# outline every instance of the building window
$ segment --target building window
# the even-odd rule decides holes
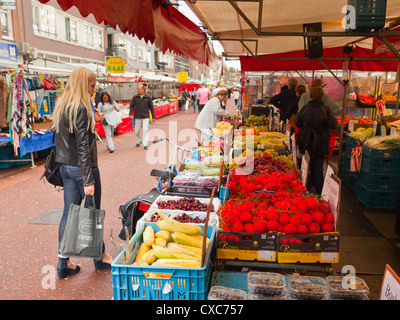
[[[144,54],[144,50],[143,46],[139,45],[138,46],[138,58],[140,61],[144,61],[145,59]]]
[[[93,47],[93,28],[89,26],[85,25],[83,26],[84,40],[84,45],[86,46]]]
[[[55,10],[49,7],[44,7],[33,5],[33,26],[34,34],[50,38],[57,39],[56,26],[56,15]]]
[[[104,37],[103,32],[104,31],[100,30],[98,32],[98,39],[99,47],[101,50],[104,46]]]
[[[132,42],[131,43],[131,50],[130,54],[133,59],[136,59],[137,58],[136,51],[136,43]]]
[[[119,38],[119,42],[117,43],[119,43],[118,48],[119,51],[127,51],[127,40],[122,38]]]
[[[5,39],[13,39],[12,24],[11,16],[11,12],[9,11],[4,10],[0,10],[0,20],[1,24],[2,38]]]

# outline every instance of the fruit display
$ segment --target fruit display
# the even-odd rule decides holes
[[[284,142],[287,136],[278,132],[272,132],[264,131],[260,129],[243,129],[235,135],[233,145],[234,149],[244,149],[248,148],[261,149],[271,149],[280,150],[285,148]]]
[[[395,95],[385,94],[383,95],[382,96],[382,100],[383,100],[388,103],[396,103],[397,99]]]
[[[267,127],[269,123],[269,121],[267,117],[263,116],[258,116],[252,115],[243,120],[243,126],[248,127]]]
[[[361,95],[357,94],[357,99],[361,104],[372,105],[376,102],[375,98],[371,97],[373,96],[365,95]]]
[[[361,117],[357,117],[345,115],[344,118],[343,125],[346,126],[347,126],[350,120],[356,120],[361,124],[373,124],[373,120],[371,118]],[[340,127],[341,123],[341,117],[336,117],[337,121]]]
[[[293,275],[288,278],[288,284],[289,298],[297,300],[325,300],[329,298],[329,290],[327,282],[324,278],[320,277],[312,276],[299,276]]]
[[[330,211],[328,203],[321,198],[312,194],[302,194],[294,191],[290,192],[278,191],[271,193],[262,191],[257,193],[249,192],[245,195],[242,193],[237,196],[230,196],[227,201],[221,206],[217,212],[219,219],[219,228],[228,232],[239,232],[258,233],[279,232],[288,235],[285,241],[295,241],[293,235],[315,234],[323,232],[334,232],[336,229],[334,216]]]
[[[356,130],[357,131],[352,131],[349,135],[354,138],[359,140],[362,142],[366,141],[368,139],[372,138],[374,133],[373,132],[373,128],[365,128],[361,127]]]
[[[133,264],[146,266],[148,265],[166,267],[179,267],[200,268],[201,253],[203,241],[202,228],[197,225],[179,222],[169,217],[159,209],[156,213],[162,218],[157,221],[157,226],[162,230],[156,233],[151,225],[146,226],[143,233],[143,241],[140,246],[137,253]],[[209,239],[206,239],[206,245],[209,246]]]
[[[206,212],[207,210],[207,204],[201,202],[197,199],[191,198],[179,198],[181,199],[173,200],[157,201],[156,204],[159,209],[180,210],[189,211]],[[211,208],[211,212],[215,211],[214,210],[214,206],[212,203]]]
[[[233,126],[228,122],[222,121],[217,123],[216,128],[213,129],[213,135],[220,136],[227,136],[231,134],[233,129]]]
[[[256,151],[246,150],[239,156],[234,158],[233,163],[229,165],[230,170],[235,168],[234,171],[239,174],[242,173],[248,174],[257,175],[267,172],[268,173],[278,172],[289,173],[296,173],[294,168],[295,166],[292,160],[290,160],[287,156],[283,155],[279,155],[275,151],[270,149],[265,151]]]
[[[209,292],[208,296],[208,300],[246,300],[247,298],[247,294],[245,291],[237,289],[230,288],[222,286],[212,286]]]
[[[362,300],[369,294],[369,289],[367,285],[364,280],[358,277],[354,277],[352,278],[346,279],[342,276],[328,276],[326,279],[329,285],[330,295],[331,299]],[[344,282],[346,284],[344,288],[343,286]]]
[[[206,222],[205,221],[205,218],[200,218],[196,216],[197,217],[192,217],[185,213],[180,214],[182,215],[174,215],[172,218],[177,221],[183,223],[193,223],[197,224]],[[156,211],[152,213],[151,214],[149,222],[156,222],[160,219],[161,219],[160,215]]]

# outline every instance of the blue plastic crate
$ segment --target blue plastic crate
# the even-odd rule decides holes
[[[222,204],[227,201],[228,199],[228,198],[231,194],[231,193],[230,189],[225,187],[221,186],[219,193],[219,198]],[[226,193],[226,197],[225,195]],[[225,201],[224,200],[225,197]]]
[[[400,149],[386,150],[373,149],[365,145],[363,145],[363,156],[365,156],[371,159],[400,159]]]
[[[371,175],[385,175],[400,176],[400,159],[392,158],[375,158],[368,154],[363,154],[361,167],[361,171],[367,173]]]
[[[400,176],[394,176],[388,175],[384,176],[380,175],[371,175],[365,172],[361,172],[358,177],[358,183],[363,186],[366,190],[384,192],[399,192],[400,188]]]
[[[207,236],[210,240],[205,257],[205,261],[204,266],[200,268],[172,267],[141,266],[121,263],[124,259],[125,252],[121,251],[112,264],[113,300],[201,300],[207,298],[212,271],[212,265],[214,261],[216,252],[215,247],[215,239],[216,227],[208,224]],[[130,262],[134,261],[138,249],[143,240],[143,230],[148,225],[152,226],[156,233],[160,230],[156,223],[151,222],[143,225],[141,229],[137,231],[130,241],[131,246],[134,245],[133,255]],[[150,273],[162,274],[164,277],[150,277]],[[205,225],[200,225],[203,229]]]
[[[351,190],[355,191],[358,181],[359,173],[357,172],[350,172],[350,170],[345,168],[342,168],[341,173],[341,178],[344,183],[348,185]]]
[[[382,29],[385,25],[386,20],[386,8],[387,0],[348,0],[348,5],[352,5],[355,9],[355,13],[356,27],[353,31],[368,31],[373,29],[378,30]]]
[[[399,192],[381,192],[371,191],[365,188],[365,187],[358,183],[356,189],[356,198],[368,208],[392,209],[397,208],[398,206]]]

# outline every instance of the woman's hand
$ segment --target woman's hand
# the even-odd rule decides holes
[[[84,191],[86,196],[91,195],[89,196],[94,196],[95,187],[94,183],[93,185],[86,186],[84,187]]]

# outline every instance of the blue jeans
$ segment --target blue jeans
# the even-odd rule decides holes
[[[325,158],[326,157],[312,157],[310,158],[309,171],[310,173],[308,177],[307,188],[308,191],[311,192],[311,185],[313,185],[316,192],[316,194],[321,195],[323,187],[324,180],[323,171],[323,165]]]
[[[80,205],[85,196],[84,190],[84,186],[81,168],[69,165],[61,164],[60,167],[60,173],[63,180],[64,188],[64,205],[63,214],[60,222],[59,229],[59,242],[61,242],[62,235],[65,227],[68,215],[69,209],[71,204],[75,204]],[[100,173],[98,168],[92,168],[95,182],[95,192],[94,196],[95,202],[95,207],[100,210],[101,204],[101,186]],[[86,205],[93,206],[92,199],[94,197],[88,196],[86,199]],[[103,242],[103,253],[105,249]]]

